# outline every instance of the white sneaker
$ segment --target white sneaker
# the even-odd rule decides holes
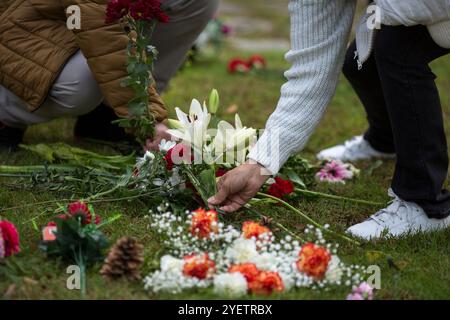
[[[413,234],[422,231],[433,231],[447,228],[450,224],[450,216],[444,219],[435,219],[429,218],[421,207],[414,203],[405,201],[401,199],[390,189],[388,195],[394,198],[390,205],[376,213],[364,222],[357,224],[347,229],[347,233],[357,237],[363,238],[367,240],[378,238],[385,236],[393,236],[395,237],[407,234]]]
[[[351,139],[346,141],[344,144],[335,146],[324,150],[317,154],[317,159],[322,160],[329,159],[340,160],[344,162],[348,161],[367,160],[372,158],[376,158],[389,159],[395,158],[395,153],[386,153],[380,152],[376,150],[361,136],[356,136]]]

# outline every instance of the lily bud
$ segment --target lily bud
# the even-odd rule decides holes
[[[219,94],[217,90],[215,89],[213,89],[210,94],[209,101],[209,111],[211,114],[215,114],[217,112],[219,105]]]
[[[183,127],[180,121],[178,120],[172,119],[168,119],[167,121],[169,128],[174,129],[182,129]]]

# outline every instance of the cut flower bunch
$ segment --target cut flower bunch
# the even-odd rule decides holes
[[[146,290],[156,293],[162,292],[175,294],[187,290],[193,290],[201,288],[212,288],[217,295],[228,297],[239,297],[249,294],[268,296],[277,293],[287,292],[295,288],[328,289],[338,286],[357,288],[366,278],[366,268],[358,265],[347,265],[340,260],[337,254],[337,245],[326,242],[321,230],[310,226],[306,228],[305,235],[310,239],[299,241],[288,235],[278,240],[272,231],[266,226],[254,221],[245,221],[240,230],[221,222],[216,211],[201,209],[186,213],[183,217],[172,212],[168,203],[159,206],[156,211],[149,211],[150,228],[160,234],[167,251],[161,258],[159,269],[149,274],[144,280]]]
[[[129,41],[127,48],[127,65],[128,77],[123,81],[122,85],[129,87],[133,90],[135,94],[133,99],[128,102],[130,117],[126,119],[122,119],[115,121],[121,126],[133,131],[138,141],[142,144],[154,133],[154,118],[148,109],[150,96],[149,87],[153,82],[152,71],[153,67],[153,63],[158,53],[155,47],[151,45],[151,40],[154,28],[157,22],[166,23],[170,20],[166,13],[162,10],[160,0],[110,0],[107,7],[105,22],[110,23],[121,22],[124,26],[124,30],[128,37]]]

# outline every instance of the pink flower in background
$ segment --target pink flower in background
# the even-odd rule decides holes
[[[0,255],[3,251],[2,257],[7,257],[20,252],[19,241],[19,235],[15,225],[8,221],[4,220],[0,222],[0,251]]]
[[[346,299],[347,300],[364,300],[364,299],[360,294],[356,293],[352,293],[348,295]]]
[[[351,293],[347,296],[346,300],[373,300],[373,288],[366,282],[362,282],[359,286],[353,289],[352,293]]]
[[[349,169],[348,165],[345,164],[340,161],[336,160],[331,161],[326,163],[316,174],[316,179],[322,182],[339,183],[345,183],[345,180],[351,179],[353,176],[353,172]]]
[[[232,28],[230,26],[223,24],[221,28],[222,35],[223,34],[227,36],[231,34],[232,30]]]

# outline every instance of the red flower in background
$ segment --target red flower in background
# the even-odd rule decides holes
[[[69,215],[77,217],[77,216],[81,217],[81,221],[83,225],[86,225],[91,223],[92,219],[92,215],[87,205],[79,200],[68,205],[68,211]]]
[[[183,275],[193,277],[200,279],[205,279],[211,277],[215,271],[215,263],[209,257],[207,253],[203,254],[195,255],[189,255],[184,257],[185,263],[183,269]]]
[[[242,227],[242,231],[244,238],[249,239],[253,237],[254,237],[258,239],[261,235],[266,234],[271,232],[270,229],[256,222],[252,221],[245,221]]]
[[[19,239],[19,235],[17,230],[15,226],[10,222],[6,220],[2,220],[0,223],[0,234],[3,248],[2,252],[4,257],[7,257],[20,252]]]
[[[256,266],[255,264],[251,263],[244,263],[242,264],[238,264],[230,266],[228,270],[229,273],[238,272],[242,274],[246,279],[248,283],[254,280],[258,275],[260,271]]]
[[[303,245],[299,253],[299,259],[297,262],[297,267],[300,272],[303,272],[310,276],[318,279],[322,278],[325,274],[328,268],[329,261],[331,260],[331,256],[327,249],[323,247],[315,245],[314,243],[307,243]]]
[[[247,61],[245,61],[239,58],[235,58],[230,61],[228,65],[228,71],[231,73],[246,73],[250,71],[250,66]]]
[[[137,0],[131,4],[130,11],[130,15],[136,20],[150,21],[155,20],[159,21],[166,24],[169,20],[169,18],[164,12],[161,8],[161,4],[160,0]]]
[[[281,199],[284,196],[290,194],[294,191],[294,187],[293,183],[289,180],[285,180],[279,177],[275,177],[275,183],[271,184],[269,188],[268,189],[268,193],[273,196]]]
[[[282,292],[284,289],[284,285],[282,280],[280,276],[277,272],[265,271],[260,271],[256,277],[253,281],[249,281],[248,284],[250,292],[259,295],[269,295],[275,292]]]
[[[191,163],[194,159],[193,153],[192,155],[191,153],[191,149],[186,146],[180,143],[176,145],[172,148],[168,150],[164,158],[166,162],[166,168],[169,172],[170,171],[172,170],[174,165],[183,162],[187,163]]]
[[[212,210],[207,211],[201,208],[193,212],[193,214],[190,228],[191,234],[200,238],[209,238],[211,233],[218,233],[218,215],[216,211]]]
[[[267,64],[265,58],[259,55],[253,55],[253,56],[249,58],[248,65],[249,65],[253,68],[258,69],[263,69],[265,68]]]
[[[110,0],[107,5],[105,22],[109,24],[109,23],[113,23],[119,20],[128,14],[130,8],[131,2],[131,0]]]

